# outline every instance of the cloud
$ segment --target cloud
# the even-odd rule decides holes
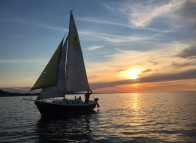
[[[162,74],[158,75],[154,75],[147,77],[142,78],[139,82],[143,83],[144,82],[159,82],[166,81],[181,80],[192,79],[196,79],[196,69],[192,69],[192,70],[185,71],[177,73]]]
[[[105,47],[102,45],[93,45],[95,46],[88,47],[87,49],[88,51],[92,51]]]
[[[179,55],[180,57],[185,58],[196,59],[196,44],[191,45],[189,48],[187,48],[180,53]]]
[[[184,5],[185,1],[185,0],[178,1],[176,0],[171,0],[167,3],[164,3],[160,4],[150,3],[146,5],[143,5],[142,3],[134,5],[135,6],[130,7],[129,11],[130,13],[129,17],[129,22],[133,25],[137,27],[145,27],[152,23],[156,18],[164,17],[171,20],[166,20],[168,21],[166,22],[174,20],[178,18],[179,17],[175,15],[175,11],[177,10]]]
[[[146,73],[151,71],[151,69],[147,69],[144,71],[142,71],[142,73]]]
[[[185,20],[180,16],[180,12],[182,14],[190,15],[186,18],[190,23],[192,20],[192,25],[195,24],[195,2],[192,1],[194,0],[170,0],[168,1],[135,1],[129,2],[131,1],[125,1],[120,3],[118,2],[108,3],[104,3],[104,7],[109,10],[113,12],[117,12],[120,13],[125,16],[129,23],[127,24],[131,26],[131,27],[147,29],[157,31],[155,32],[160,32],[164,33],[173,32],[177,30],[182,26],[184,26]],[[157,19],[162,20],[162,24],[166,24],[167,23],[168,28],[164,30],[160,30],[163,27],[159,27],[158,30],[153,28],[150,28],[150,24],[153,24]],[[192,14],[192,18],[188,17]]]
[[[16,59],[12,59],[10,60],[0,60],[0,63],[12,63],[10,64],[14,63],[12,64],[19,63],[25,63],[34,62],[31,60],[20,60]]]
[[[137,84],[152,83],[157,84],[161,82],[173,82],[177,81],[184,80],[196,79],[196,67],[194,63],[190,64],[185,63],[191,63],[192,59],[187,58],[183,58],[178,55],[176,57],[176,53],[185,53],[188,46],[189,48],[191,44],[179,42],[173,42],[162,44],[157,45],[156,49],[145,51],[137,51],[119,50],[115,53],[110,53],[112,54],[107,56],[109,56],[108,60],[104,62],[91,64],[92,67],[88,70],[91,88],[96,89],[101,89],[121,87],[132,84]],[[120,72],[125,71],[129,69],[140,69],[141,73],[138,80],[133,80],[125,78],[119,77]],[[186,54],[186,56],[189,55],[190,54]]]
[[[90,84],[93,89],[95,89],[111,87],[122,85],[137,83],[144,83],[161,82],[170,81],[183,80],[192,79],[196,79],[196,69],[191,69],[193,70],[183,71],[185,72],[173,73],[168,74],[152,75],[147,77],[141,78],[142,79],[136,81],[132,80],[123,80],[108,82],[104,82],[92,83]]]
[[[40,59],[4,59],[6,60],[2,59],[0,60],[0,64],[13,64],[28,63],[34,63],[42,65],[44,65],[48,62],[46,60]]]
[[[191,27],[192,30],[196,30],[196,1],[192,0],[187,0],[187,1],[183,3],[183,4],[176,12],[176,14],[180,16],[181,17],[181,21]]]
[[[131,70],[137,69],[142,72],[141,73],[140,78],[155,74],[170,73],[178,70],[178,72],[192,68],[194,67],[189,67],[189,66],[182,68],[177,68],[172,65],[172,63],[176,62],[180,63],[189,62],[189,59],[183,59],[175,55],[180,51],[184,50],[187,46],[187,44],[178,42],[172,42],[170,43],[164,44],[160,45],[160,44],[155,46],[152,50],[140,51],[131,50],[126,50],[118,49],[112,52],[111,51],[109,55],[107,55],[107,60],[103,61],[99,61],[95,62],[87,61],[87,65],[91,65],[87,69],[88,75],[90,82],[98,82],[107,81],[119,80],[117,81],[124,79],[125,77],[120,76],[120,72],[126,71],[129,69],[133,69]]]
[[[78,20],[88,22],[100,24],[114,25],[115,26],[129,27],[130,26],[122,23],[120,23],[112,22],[104,19],[102,20],[96,18],[96,19],[91,17],[88,17],[84,18],[79,18],[75,19]]]
[[[95,18],[97,19],[91,17],[88,17],[84,18],[79,18],[75,19],[78,20],[92,23],[101,24],[111,25],[116,26],[125,27],[130,29],[134,29],[147,31],[151,31],[161,33],[168,33],[176,31],[174,29],[164,30],[158,30],[153,28],[149,28],[145,27],[146,28],[142,27],[136,27],[129,24],[120,23],[116,22],[112,22],[111,20],[109,21],[106,19],[99,19]]]
[[[63,32],[67,32],[69,30],[66,28],[57,27],[51,26],[46,25],[48,24],[43,24],[35,23],[34,25],[38,27],[41,27],[42,28],[54,30]]]
[[[112,35],[107,34],[106,36],[105,34],[102,38],[107,41],[115,44],[118,43],[125,43],[140,41],[141,42],[142,41],[146,41],[153,40],[151,38],[146,36],[147,37],[143,36],[120,36]]]
[[[112,44],[124,44],[132,42],[136,42],[147,41],[155,40],[155,36],[151,36],[139,35],[134,35],[136,36],[129,35],[125,36],[119,35],[110,34],[97,32],[87,31],[79,31],[79,34],[90,37],[87,39],[93,39],[97,41],[98,40],[104,41],[109,43]]]
[[[172,5],[168,4],[164,5],[158,7],[146,6],[146,8],[143,7],[145,6],[138,5],[135,7],[131,9],[131,13],[129,17],[129,22],[133,25],[137,27],[144,27],[148,25],[156,18],[166,13],[170,12],[173,7]],[[142,12],[141,10],[142,8]]]
[[[172,65],[172,67],[181,68],[190,67],[194,67],[195,65],[195,61],[187,61],[189,62],[179,63],[174,62]]]

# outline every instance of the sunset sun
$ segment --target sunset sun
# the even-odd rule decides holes
[[[127,76],[131,79],[137,79],[139,74],[139,71],[137,70],[130,70],[132,71],[128,72]]]
[[[120,72],[121,77],[123,77],[127,79],[131,79],[134,80],[138,79],[141,72],[141,70],[137,68],[130,68],[124,71]]]

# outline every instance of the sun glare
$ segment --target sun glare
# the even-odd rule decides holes
[[[122,78],[123,77],[127,79],[131,79],[134,80],[138,79],[141,72],[141,70],[137,68],[133,68],[135,69],[131,68],[130,70],[130,68],[126,70],[121,72],[120,74]]]
[[[129,75],[130,79],[137,79],[139,74],[139,71],[137,70],[133,70],[129,72],[128,73],[128,77]]]

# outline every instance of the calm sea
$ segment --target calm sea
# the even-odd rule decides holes
[[[156,142],[188,142],[186,143],[196,142],[196,92],[184,92],[178,93],[175,92],[171,93],[137,93],[115,94],[99,94],[93,96],[99,98],[100,109],[96,108],[94,113],[79,115],[71,115],[67,117],[42,117],[32,102],[22,100],[25,97],[0,97],[0,142],[44,142],[96,142],[106,143],[109,142],[115,142],[119,143],[124,142],[131,142],[135,143],[140,142],[147,142],[151,143]]]

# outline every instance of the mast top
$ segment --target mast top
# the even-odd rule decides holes
[[[73,10],[74,9],[70,10],[70,14],[72,14]]]

